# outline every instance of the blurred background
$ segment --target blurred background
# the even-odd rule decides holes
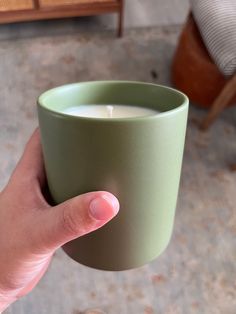
[[[220,11],[191,3],[187,0],[126,0],[25,0],[19,1],[0,1],[0,190],[4,187],[22,152],[26,141],[37,125],[36,100],[40,93],[55,86],[73,82],[95,80],[135,80],[173,86],[185,92],[191,100],[180,190],[173,237],[166,251],[153,262],[141,268],[122,272],[108,272],[91,269],[73,262],[61,249],[57,251],[50,267],[42,281],[30,294],[14,304],[7,310],[6,314],[155,314],[236,314],[236,173],[236,125],[235,96],[236,90],[235,67],[236,54],[234,19],[227,18],[228,11],[232,15],[236,10],[234,0],[227,0],[227,7],[221,6]],[[208,34],[212,27],[217,30],[218,37]],[[221,29],[227,29],[227,35],[221,34]],[[218,55],[225,48],[223,59]],[[211,14],[217,12],[217,19]],[[225,41],[229,36],[229,44]],[[221,26],[220,31],[215,25]]]

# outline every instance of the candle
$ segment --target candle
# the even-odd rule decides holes
[[[153,115],[157,115],[158,111],[147,108],[135,106],[121,105],[78,105],[80,106],[75,106],[64,109],[62,112],[69,115],[84,117],[99,118],[122,118],[141,117]]]

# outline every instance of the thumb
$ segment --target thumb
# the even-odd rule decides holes
[[[75,197],[56,206],[41,212],[40,224],[42,228],[41,234],[39,235],[42,249],[48,251],[53,251],[67,242],[93,231],[101,227],[113,218],[119,212],[119,203],[116,197],[110,193],[106,192],[91,192]]]

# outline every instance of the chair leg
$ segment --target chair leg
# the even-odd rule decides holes
[[[117,35],[118,37],[122,37],[123,36],[123,32],[124,16],[124,0],[120,0],[120,9],[118,17],[118,28]]]
[[[211,124],[216,120],[219,115],[225,108],[229,103],[232,98],[236,93],[236,73],[226,84],[218,96],[215,100],[210,110],[205,118],[200,125],[200,129],[204,130],[208,129]]]

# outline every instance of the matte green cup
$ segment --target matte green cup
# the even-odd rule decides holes
[[[63,248],[68,255],[75,260],[85,265],[99,269],[108,270],[124,270],[141,266],[159,256],[167,246],[172,233],[181,169],[182,159],[185,137],[188,107],[188,98],[179,91],[167,87],[144,83],[121,81],[100,81],[94,82],[76,83],[55,88],[44,93],[38,99],[38,114],[46,172],[50,192],[55,203],[60,203],[72,197],[87,192],[101,190],[112,192],[120,201],[120,212],[113,220],[99,230],[67,243]],[[150,116],[134,118],[88,118],[65,115],[60,110],[82,104],[121,104],[145,107],[161,111],[161,113]]]

